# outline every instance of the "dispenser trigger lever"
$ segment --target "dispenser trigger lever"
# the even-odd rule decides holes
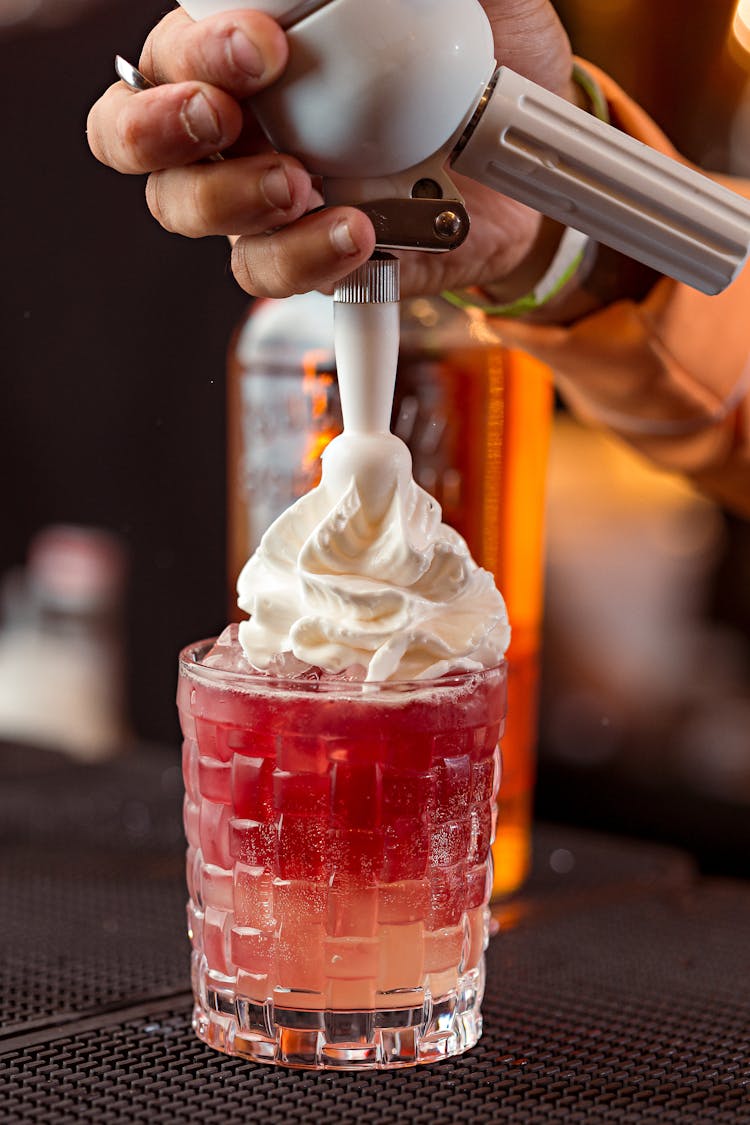
[[[384,198],[355,204],[371,219],[376,232],[376,244],[378,249],[414,249],[437,253],[449,251],[457,248],[466,240],[470,227],[470,219],[467,210],[461,201],[454,199],[413,198],[409,199]]]

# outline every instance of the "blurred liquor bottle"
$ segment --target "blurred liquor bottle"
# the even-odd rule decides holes
[[[549,370],[521,353],[507,350],[486,318],[478,311],[460,312],[440,299],[415,299],[402,304],[402,342],[391,428],[411,448],[415,479],[441,503],[445,520],[465,537],[476,560],[493,573],[508,603],[513,630],[510,663],[508,727],[503,741],[504,772],[495,849],[495,897],[509,894],[521,884],[528,870],[536,743],[539,642],[542,605],[543,511],[552,399]],[[233,587],[240,569],[271,521],[319,480],[321,452],[342,427],[333,352],[333,303],[320,295],[310,294],[285,301],[257,301],[234,337],[229,356],[228,551],[231,613],[236,616]]]

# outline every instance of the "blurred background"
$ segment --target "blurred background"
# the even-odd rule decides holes
[[[115,52],[136,60],[147,31],[166,9],[162,0],[0,0],[0,56],[6,92],[0,407],[0,478],[5,482],[0,554],[0,736],[16,737],[25,723],[32,740],[62,746],[82,757],[135,740],[179,745],[174,701],[176,652],[184,643],[220,631],[226,616],[226,353],[230,335],[249,302],[232,281],[223,239],[192,243],[161,231],[147,214],[141,178],[123,178],[95,164],[84,141],[87,109],[111,80]],[[750,527],[694,493],[684,482],[656,472],[621,445],[578,426],[558,403],[548,479],[547,588],[543,651],[538,810],[544,817],[672,841],[694,850],[706,869],[750,875]],[[705,167],[750,176],[750,5],[732,0],[693,0],[688,13],[678,0],[556,0],[577,52],[604,67],[643,104],[687,156]],[[88,698],[84,719],[65,708],[73,698]],[[39,641],[45,629],[60,642]]]

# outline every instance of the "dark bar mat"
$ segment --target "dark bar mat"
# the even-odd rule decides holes
[[[133,854],[176,853],[184,849],[181,816],[183,790],[179,750],[158,745],[138,747],[109,762],[86,764],[75,762],[56,752],[0,742],[0,848],[27,843],[57,852],[65,845],[68,850],[83,847],[90,852],[103,850]]]
[[[112,858],[58,853],[49,855],[36,851],[2,857],[0,877],[0,1050],[8,1036],[118,1007],[130,1006],[146,999],[175,995],[189,989],[189,948],[186,935],[185,892],[180,872],[163,871],[158,861],[132,866]]]
[[[750,1120],[750,890],[741,884],[706,884],[669,895],[630,897],[626,903],[603,902],[560,914],[554,922],[534,920],[496,938],[490,943],[484,1039],[465,1057],[413,1071],[384,1074],[309,1074],[251,1065],[213,1053],[193,1038],[185,1005],[154,1005],[150,1011],[116,1024],[114,1016],[46,1044],[17,1045],[0,1059],[0,1121],[5,1125],[65,1125],[69,1122],[146,1123],[165,1125],[211,1118],[227,1121],[358,1123],[407,1122],[422,1125],[449,1122],[535,1125],[619,1122],[625,1125],[729,1125]]]

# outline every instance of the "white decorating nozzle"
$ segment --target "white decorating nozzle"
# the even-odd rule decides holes
[[[337,284],[334,296],[334,333],[339,387],[345,432],[352,433],[383,433],[389,431],[394,394],[400,335],[399,308],[399,261],[394,258],[374,258]]]
[[[388,257],[372,259],[338,284],[334,296],[334,335],[339,389],[344,428],[323,453],[321,486],[336,498],[347,495],[355,481],[357,498],[365,518],[374,524],[383,518],[393,499],[395,489],[408,488],[412,479],[411,456],[405,444],[390,431],[398,356],[400,327],[399,310],[399,261]]]

